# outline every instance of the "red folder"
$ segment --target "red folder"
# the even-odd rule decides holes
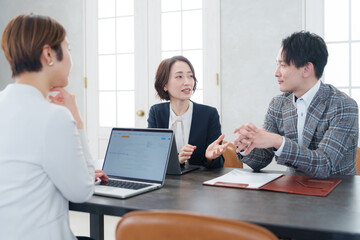
[[[341,181],[341,179],[315,179],[310,177],[302,176],[290,176],[284,175],[256,189],[258,189],[289,193],[299,194],[303,195],[320,196],[327,196]],[[254,188],[247,188],[248,184],[231,183],[223,182],[217,182],[212,186],[218,186],[239,188],[250,189]]]
[[[268,183],[261,187],[260,189],[266,190],[298,194],[306,195],[319,196],[327,196],[341,181],[341,179],[315,179],[310,177],[300,176],[291,176],[283,175],[283,176]]]

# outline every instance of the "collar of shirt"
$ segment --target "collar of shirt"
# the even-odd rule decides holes
[[[193,104],[190,100],[189,105],[189,107],[187,111],[182,115],[181,116],[177,116],[172,109],[170,104],[169,103],[170,113],[170,117],[169,126],[170,126],[178,120],[181,120],[186,121],[192,118],[193,106]]]
[[[176,143],[177,145],[178,151],[179,153],[180,149],[188,143],[189,139],[191,125],[193,110],[193,103],[190,101],[188,110],[182,115],[180,116],[176,116],[176,115],[171,108],[171,106],[169,106],[170,110],[169,125],[169,129],[171,129],[174,131]]]
[[[26,94],[26,97],[32,96],[42,100],[47,101],[47,100],[40,91],[40,90],[33,86],[26,84],[13,83],[7,85],[6,88],[11,91],[15,91],[20,95]]]
[[[300,98],[296,98],[296,97],[293,93],[293,103],[296,108],[297,104],[298,99],[299,100],[303,100],[306,106],[306,108],[308,108],[311,102],[315,96],[319,89],[321,84],[320,80],[318,80],[318,82],[309,90],[302,96]]]

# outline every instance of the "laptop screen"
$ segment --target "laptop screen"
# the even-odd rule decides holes
[[[131,129],[113,128],[109,141],[107,152],[104,160],[103,171],[111,177],[117,177],[129,179],[133,179],[155,181],[162,182],[164,178],[167,165],[173,134],[172,130],[150,129]]]

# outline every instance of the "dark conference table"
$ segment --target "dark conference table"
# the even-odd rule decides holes
[[[250,190],[231,188],[207,186],[201,184],[205,181],[219,176],[233,170],[229,168],[211,170],[202,169],[180,176],[167,176],[163,188],[124,200],[94,195],[89,201],[81,204],[70,203],[70,210],[90,213],[90,237],[99,240],[104,240],[104,215],[121,216],[128,212],[136,210],[150,210],[161,209],[180,210],[213,216],[250,222],[255,223],[267,228],[281,238],[302,239],[360,239],[360,176],[339,176],[333,177],[342,179],[341,183],[326,197],[308,196],[259,190]]]

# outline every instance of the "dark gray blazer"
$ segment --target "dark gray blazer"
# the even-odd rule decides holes
[[[188,144],[197,146],[192,156],[188,161],[190,165],[200,165],[204,166],[208,168],[219,168],[223,167],[224,160],[222,155],[214,160],[210,163],[207,163],[205,156],[205,152],[208,146],[214,141],[221,135],[221,128],[219,120],[219,115],[216,109],[212,107],[195,103],[193,101],[193,111]],[[164,103],[156,104],[151,107],[148,120],[148,128],[168,128],[169,126],[170,109],[169,102]]]

